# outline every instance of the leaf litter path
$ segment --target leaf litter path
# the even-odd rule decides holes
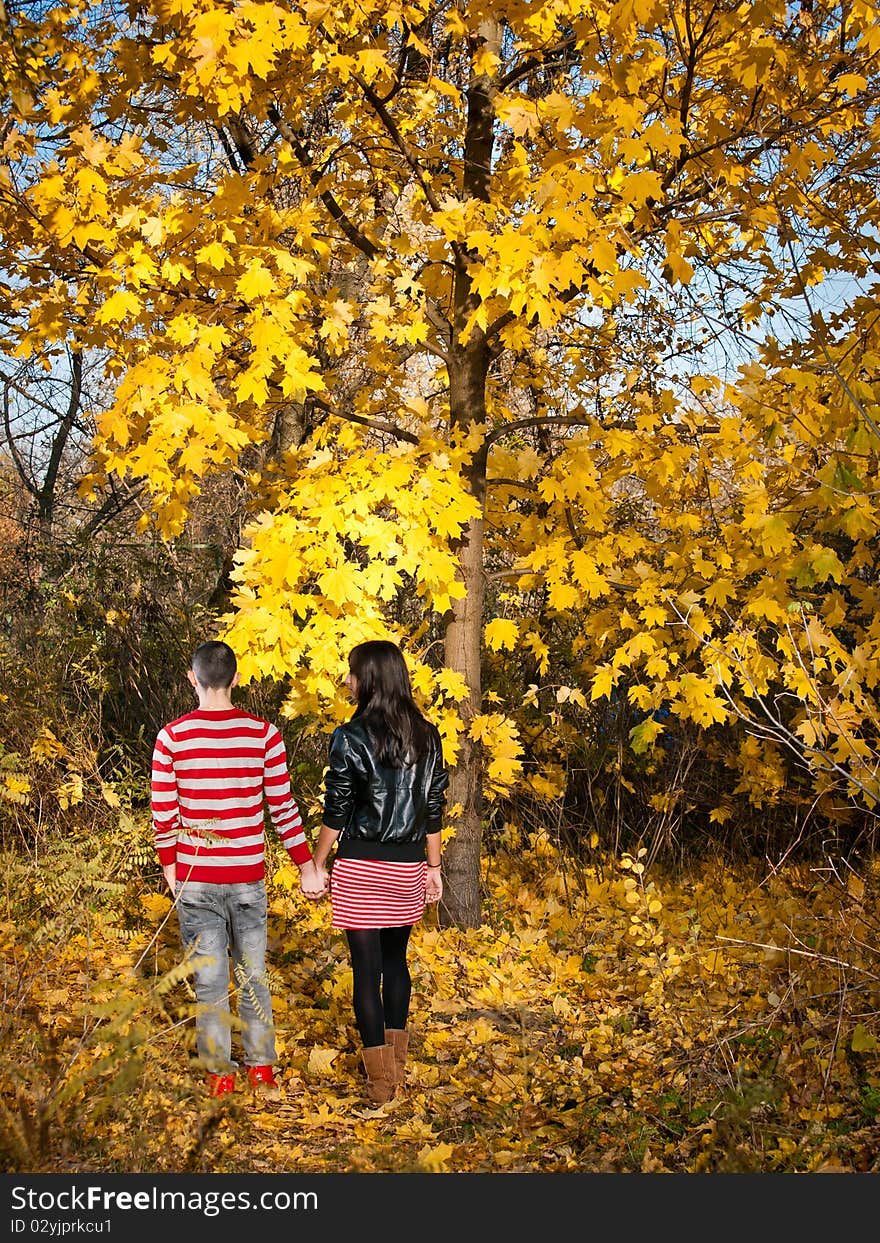
[[[344,936],[329,927],[329,905],[308,904],[281,868],[270,886],[270,957],[283,1099],[265,1103],[244,1092],[210,1101],[190,1066],[194,1037],[187,981],[178,979],[153,1019],[137,1090],[121,1092],[76,1148],[83,1168],[140,1172],[750,1172],[880,1170],[880,1038],[875,895],[870,885],[843,892],[806,867],[761,878],[705,865],[686,879],[646,879],[635,859],[579,871],[575,882],[552,851],[495,859],[485,877],[484,923],[479,930],[439,929],[433,912],[414,930],[410,958],[413,981],[406,1094],[377,1109],[367,1103],[351,1006],[351,978]],[[140,982],[173,971],[179,950],[168,918],[155,931],[167,899],[146,897],[144,938],[155,937],[152,956],[141,955]]]

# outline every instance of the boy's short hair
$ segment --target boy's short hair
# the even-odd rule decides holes
[[[237,666],[235,654],[229,645],[220,641],[206,641],[198,646],[191,659],[191,668],[199,684],[206,689],[229,689],[236,672]]]

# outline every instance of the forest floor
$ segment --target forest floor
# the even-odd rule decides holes
[[[410,956],[413,984],[406,1091],[386,1106],[367,1102],[351,1005],[351,977],[344,935],[330,929],[329,903],[311,904],[297,891],[295,870],[276,860],[270,879],[269,940],[282,1098],[270,1103],[243,1091],[211,1100],[195,1068],[192,998],[170,900],[135,873],[115,883],[94,873],[75,885],[61,860],[41,859],[26,891],[7,888],[5,920],[0,925],[5,1002],[0,1039],[0,1152],[5,1172],[203,1173],[454,1172],[880,1172],[880,966],[875,875],[821,866],[728,868],[704,863],[686,877],[664,878],[627,857],[575,867],[541,839],[526,849],[484,859],[484,923],[476,930],[440,929],[433,910],[413,932]]]

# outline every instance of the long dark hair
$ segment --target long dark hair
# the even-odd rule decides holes
[[[350,671],[357,680],[357,708],[353,717],[361,718],[368,730],[379,762],[389,767],[399,768],[413,763],[427,752],[429,740],[429,725],[413,699],[410,680],[402,652],[394,643],[386,640],[373,640],[361,643],[352,649],[349,658]]]

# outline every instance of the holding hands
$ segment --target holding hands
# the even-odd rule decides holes
[[[329,874],[323,866],[318,866],[311,860],[300,868],[300,880],[301,890],[304,896],[312,900],[317,900],[325,896],[329,891]]]

